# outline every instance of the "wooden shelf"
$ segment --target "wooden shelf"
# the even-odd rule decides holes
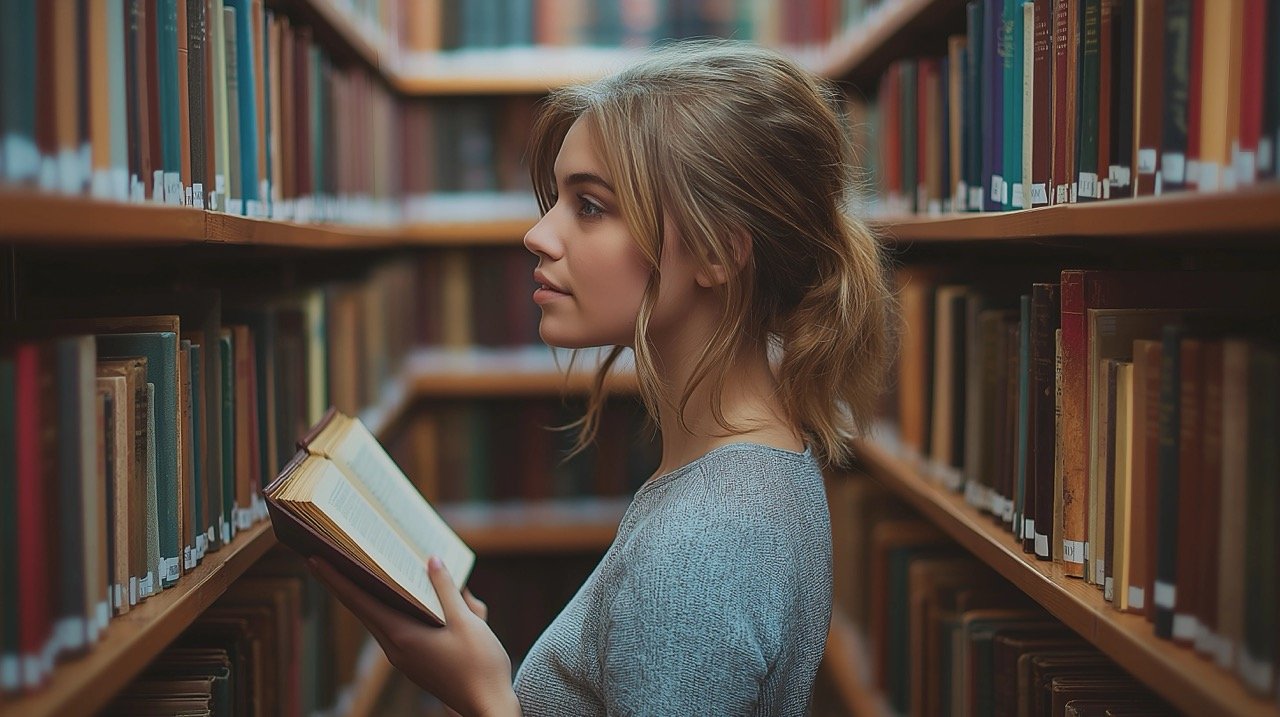
[[[102,201],[85,198],[4,189],[0,193],[0,241],[24,244],[54,244],[87,247],[162,244],[184,244],[199,243],[205,240],[205,212],[195,208]]]
[[[200,566],[180,580],[176,586],[152,597],[110,622],[100,641],[90,652],[57,667],[51,681],[38,691],[11,701],[0,702],[0,717],[20,717],[94,715],[114,695],[125,686],[211,605],[239,577],[276,542],[269,521],[263,521],[236,536],[229,546],[208,555]]]
[[[1083,239],[1112,241],[1119,238],[1136,239],[1163,243],[1173,239],[1212,239],[1215,246],[1245,238],[1270,242],[1280,228],[1280,184],[1270,184],[1230,193],[1177,193],[1158,197],[1082,203],[999,213],[970,213],[874,220],[871,225],[888,241],[903,244],[917,243],[992,242]]]
[[[463,350],[422,349],[414,353],[406,363],[407,391],[416,397],[448,398],[555,396],[564,393],[582,394],[589,390],[594,375],[577,368],[568,376],[555,366],[550,351],[531,348]],[[633,372],[615,373],[607,383],[612,393],[635,393],[639,387]]]
[[[584,498],[541,502],[493,503],[456,503],[439,505],[440,515],[477,554],[488,554],[590,552],[604,551],[611,543],[630,499]]]
[[[413,224],[407,225],[403,231],[403,237],[412,245],[485,245],[506,246],[519,245],[528,231],[538,221],[538,217],[534,216],[526,219],[511,219],[467,222],[459,221]]]
[[[1188,714],[1243,717],[1280,717],[1280,709],[1272,699],[1256,697],[1247,692],[1241,682],[1193,652],[1156,637],[1150,624],[1141,616],[1119,613],[1103,600],[1102,592],[1078,579],[1065,577],[1057,564],[1029,559],[1013,536],[964,502],[962,498],[927,480],[911,461],[897,456],[882,443],[864,439],[856,444],[855,454],[868,472],[906,500],[983,562],[987,563],[1043,607],[1179,709]]]
[[[935,36],[941,44],[948,32],[954,32],[957,13],[962,18],[966,0],[888,0],[864,20],[837,37],[822,55],[822,59],[809,69],[820,75],[831,79],[847,81],[865,91],[875,86],[889,64],[902,57],[921,54],[923,49],[917,39],[923,34]],[[946,51],[944,42],[939,49]]]
[[[826,648],[819,669],[832,686],[847,714],[862,717],[879,717],[889,714],[881,694],[873,685],[865,640],[851,620],[838,607],[833,610]]]

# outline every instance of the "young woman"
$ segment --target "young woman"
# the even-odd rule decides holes
[[[541,337],[554,347],[614,346],[598,378],[579,438],[591,441],[599,412],[604,374],[623,347],[633,349],[642,396],[661,432],[662,458],[658,470],[636,493],[602,562],[529,652],[512,684],[510,659],[485,623],[486,610],[433,559],[427,569],[445,608],[446,627],[428,628],[386,607],[322,564],[316,572],[364,622],[400,670],[462,715],[805,715],[830,623],[832,576],[830,526],[820,465],[848,458],[850,436],[867,425],[890,351],[892,308],[876,243],[864,226],[846,214],[852,158],[831,90],[778,53],[738,44],[707,42],[668,46],[613,77],[552,93],[535,125],[529,162],[543,217],[525,236],[525,246],[538,257],[533,298],[542,308]]]

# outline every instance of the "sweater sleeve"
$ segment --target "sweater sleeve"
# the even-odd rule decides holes
[[[642,554],[632,555],[605,612],[601,659],[604,701],[608,715],[626,716],[689,714],[739,715],[752,713],[759,698],[760,686],[779,654],[785,617],[781,612],[789,603],[784,594],[789,582],[771,535],[759,517],[691,516],[656,527]]]

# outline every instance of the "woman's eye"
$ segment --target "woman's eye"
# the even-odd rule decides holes
[[[585,217],[594,217],[604,214],[604,209],[600,205],[585,197],[579,197],[579,215]]]

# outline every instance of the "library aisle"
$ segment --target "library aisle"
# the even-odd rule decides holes
[[[733,37],[778,49],[829,82],[858,159],[848,209],[880,238],[901,314],[897,362],[873,432],[855,440],[853,463],[828,470],[836,603],[812,706],[813,715],[1159,715],[1280,717],[1280,120],[1280,0],[601,0],[8,0],[0,5],[0,717],[165,715],[445,715],[443,707],[395,671],[364,628],[275,537],[261,493],[330,406],[361,419],[421,493],[478,556],[469,584],[516,665],[605,553],[633,493],[659,463],[632,365],[614,371],[596,442],[578,454],[563,427],[584,413],[594,356],[573,363],[540,342],[524,234],[539,218],[524,153],[537,103],[555,88],[599,77],[669,40]]]

